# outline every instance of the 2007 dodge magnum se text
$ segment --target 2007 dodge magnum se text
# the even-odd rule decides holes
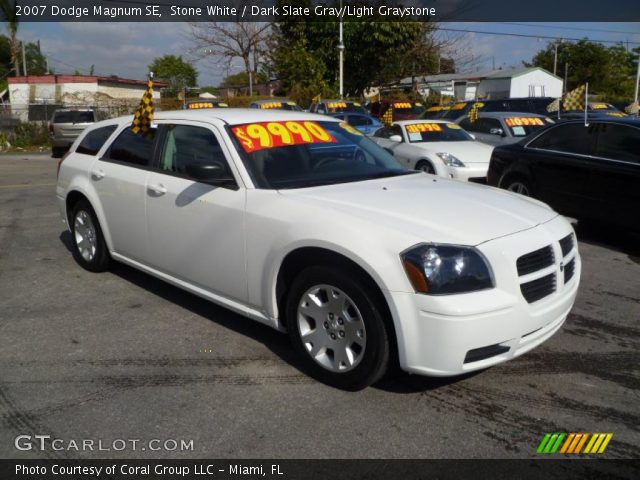
[[[287,331],[309,370],[319,380],[344,389],[362,389],[380,378],[394,359],[407,372],[437,376],[450,376],[484,368],[518,356],[545,341],[561,327],[577,294],[581,265],[574,233],[569,223],[543,203],[507,191],[445,179],[402,168],[389,153],[345,123],[327,117],[299,112],[222,109],[158,113],[147,135],[134,135],[131,128],[132,117],[103,121],[92,126],[79,137],[59,166],[57,195],[61,212],[71,231],[79,264],[90,271],[105,271],[112,259],[131,265],[182,288],[280,330]]]

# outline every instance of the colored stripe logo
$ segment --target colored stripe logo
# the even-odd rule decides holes
[[[546,433],[537,449],[537,454],[554,454],[558,453],[563,454],[603,454],[613,436],[613,433]]]

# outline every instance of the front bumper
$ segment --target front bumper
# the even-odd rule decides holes
[[[402,292],[388,292],[391,298],[390,306],[395,319],[401,367],[408,372],[433,376],[452,376],[488,367],[519,356],[546,341],[562,326],[576,299],[581,271],[581,262],[576,243],[571,251],[563,255],[558,240],[572,232],[570,225],[560,216],[549,222],[529,230],[481,244],[477,248],[483,252],[492,265],[497,287],[489,290],[457,295],[433,296]],[[558,280],[554,292],[536,302],[528,303],[520,291],[520,284],[538,274],[519,277],[516,266],[516,259],[545,245],[552,245],[555,253],[555,264],[542,270],[540,275],[555,272]],[[563,265],[573,260],[575,269],[572,278],[564,283]]]
[[[488,169],[488,164],[483,164],[477,165],[471,164],[464,167],[447,167],[447,173],[449,178],[461,181],[470,181],[470,179],[482,179],[486,178]],[[474,181],[478,182],[477,180]]]

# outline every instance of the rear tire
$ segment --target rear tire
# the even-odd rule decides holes
[[[79,264],[88,271],[95,272],[101,272],[105,271],[109,268],[110,258],[104,237],[95,213],[93,209],[87,200],[81,199],[73,206],[70,217],[70,228],[72,236],[74,257]]]
[[[287,296],[286,315],[289,335],[294,346],[302,358],[306,368],[313,377],[324,383],[341,389],[353,391],[360,390],[378,381],[388,369],[390,355],[389,336],[383,314],[374,297],[363,287],[367,285],[352,274],[336,267],[313,266],[304,270],[296,277]]]

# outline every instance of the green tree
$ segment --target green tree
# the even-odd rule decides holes
[[[168,83],[168,90],[174,93],[181,91],[185,88],[196,86],[198,73],[196,69],[190,64],[184,61],[182,56],[168,55],[156,58],[153,61],[148,67],[150,71],[154,73],[154,78]]]
[[[432,37],[436,24],[421,22],[383,22],[381,18],[376,17],[355,22],[343,22],[345,51],[344,56],[344,79],[345,91],[348,95],[359,96],[369,87],[394,81],[406,76],[431,73],[437,70],[437,55],[438,49]],[[338,34],[339,24],[335,22],[303,22],[295,20],[279,22],[274,25],[270,48],[272,69],[283,79],[288,78],[288,72],[282,59],[289,59],[294,49],[303,54],[303,49],[325,67],[323,77],[325,83],[335,89],[338,83],[339,60],[338,45]],[[295,6],[310,6],[309,0],[296,0]]]
[[[4,18],[7,23],[7,26],[9,34],[9,40],[10,62],[15,75],[19,75],[19,42],[17,38],[17,33],[19,25],[19,20],[16,11],[16,0],[0,0],[0,16]]]
[[[35,43],[28,43],[24,45],[27,67],[27,71],[29,75],[43,75],[47,73],[47,69],[46,58],[42,54],[40,50],[39,45]]]
[[[249,74],[246,72],[241,72],[236,74],[230,75],[223,80],[220,84],[220,87],[232,87],[245,86],[249,84]],[[259,72],[254,74],[253,81],[254,84],[262,84],[267,82],[268,78],[266,74]]]
[[[568,65],[567,90],[571,90],[589,81],[589,88],[590,92],[599,94],[602,98],[611,100],[631,96],[633,92],[635,66],[633,60],[633,53],[628,51],[620,44],[607,47],[601,44],[584,39],[574,43],[557,43],[558,56],[557,63],[557,76],[564,76],[565,64]],[[527,66],[537,66],[553,71],[556,42],[550,42],[545,48],[536,53],[530,62],[523,62]]]

